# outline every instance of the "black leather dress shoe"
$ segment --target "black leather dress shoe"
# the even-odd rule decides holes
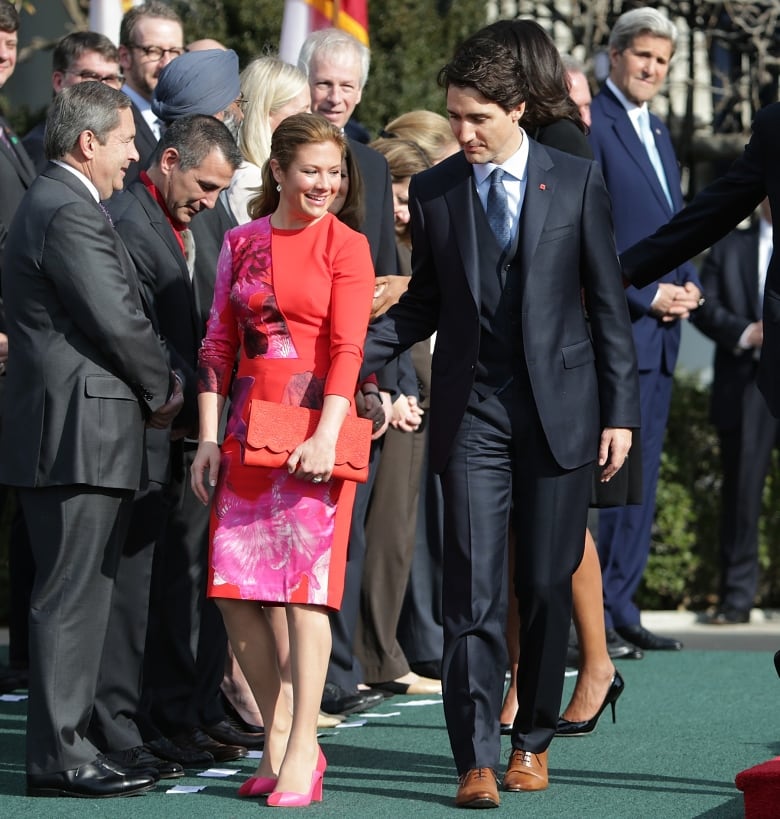
[[[128,796],[143,793],[153,788],[156,780],[150,776],[118,773],[111,765],[97,758],[95,761],[70,770],[46,774],[27,774],[27,795],[37,797],[59,797],[105,798],[120,796]]]
[[[338,714],[347,715],[361,712],[369,709],[383,702],[384,698],[382,694],[370,691],[360,692],[349,692],[334,684],[326,683],[324,690],[321,706],[321,710],[329,714]]]
[[[606,633],[608,653],[611,659],[643,659],[644,655],[643,651],[636,646],[624,641],[614,629],[607,629]]]
[[[110,763],[115,763],[122,769],[130,773],[137,774],[148,772],[152,772],[157,779],[172,779],[184,776],[184,769],[180,763],[163,759],[155,755],[144,746],[139,746],[128,749],[109,753],[105,755]]]
[[[683,649],[683,644],[678,640],[654,634],[639,624],[634,625],[617,627],[615,629],[623,639],[644,650],[671,650],[675,651]]]
[[[246,746],[241,746],[221,743],[211,737],[199,728],[194,728],[170,738],[174,743],[185,749],[192,748],[210,753],[216,762],[232,761],[247,756],[247,750]]]
[[[165,737],[160,737],[145,743],[145,749],[161,759],[177,763],[186,768],[206,768],[213,764],[215,760],[211,753],[203,751],[191,746],[182,747]]]
[[[264,746],[264,733],[260,732],[254,732],[252,733],[240,730],[234,727],[226,717],[225,719],[213,725],[207,726],[202,726],[203,731],[213,739],[223,744],[244,747],[248,749],[262,749]]]
[[[746,624],[750,622],[750,610],[746,610],[727,607],[718,608],[706,621],[710,625],[729,625]]]

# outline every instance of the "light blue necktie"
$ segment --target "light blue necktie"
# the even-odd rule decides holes
[[[486,213],[490,227],[496,238],[501,249],[505,250],[509,244],[511,237],[511,230],[512,224],[506,191],[502,182],[505,172],[502,168],[496,167],[491,174],[490,185],[487,200]]]
[[[650,123],[649,112],[645,106],[640,112],[638,121],[640,126],[640,136],[667,200],[671,209],[673,209],[673,204],[664,169],[655,141]]]

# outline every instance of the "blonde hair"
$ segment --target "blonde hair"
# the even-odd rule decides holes
[[[273,56],[264,56],[255,59],[241,72],[240,79],[241,94],[244,100],[244,117],[239,133],[239,147],[245,159],[254,164],[261,167],[270,154],[272,133],[270,123],[270,116],[295,98],[307,87],[308,82],[306,76],[297,68]]]
[[[413,142],[423,150],[429,158],[431,164],[435,164],[459,147],[457,141],[453,135],[448,120],[440,114],[426,110],[415,110],[399,116],[387,124],[379,136],[387,138],[396,138]]]

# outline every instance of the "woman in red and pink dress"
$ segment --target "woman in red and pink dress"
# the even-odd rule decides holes
[[[200,444],[192,469],[192,489],[205,504],[210,500],[204,479],[216,487],[213,500],[208,594],[217,599],[233,649],[263,715],[266,734],[264,755],[255,775],[241,786],[241,795],[269,794],[268,805],[297,806],[321,798],[325,760],[316,742],[317,722],[331,645],[328,610],[340,607],[354,483],[331,479],[339,428],[352,407],[374,286],[374,273],[366,239],[327,212],[339,188],[345,140],[341,132],[317,114],[298,114],[284,120],[274,132],[270,158],[264,169],[262,193],[252,204],[253,221],[227,232],[220,256],[212,308],[200,355]],[[242,464],[251,398],[322,410],[320,422],[312,436],[298,445],[283,469],[268,469]],[[292,716],[282,696],[273,635],[263,609],[267,605],[284,605],[289,628],[294,704]],[[229,389],[231,402],[223,446],[216,444],[219,420]]]

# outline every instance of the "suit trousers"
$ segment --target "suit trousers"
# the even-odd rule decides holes
[[[155,726],[166,736],[172,736],[196,726],[215,724],[224,718],[219,693],[225,665],[227,638],[222,619],[214,601],[206,597],[208,549],[209,508],[198,501],[190,487],[190,469],[197,447],[182,442],[175,450],[172,478],[167,489],[168,517],[164,532],[155,549],[143,689],[143,708],[150,715]]]
[[[640,371],[641,444],[643,504],[610,508],[600,510],[597,545],[602,571],[605,617],[607,628],[635,625],[640,623],[640,612],[633,599],[641,581],[649,555],[651,534],[655,513],[655,499],[663,445],[670,407],[673,377],[659,370]]]
[[[512,746],[538,753],[547,748],[556,730],[563,685],[572,600],[571,576],[581,560],[590,489],[592,462],[573,470],[563,470],[554,462],[527,386],[516,385],[517,378],[506,390],[478,402],[474,396],[458,431],[443,477],[444,515],[443,617],[444,621],[443,691],[446,722],[458,774],[475,767],[498,768],[500,749],[499,717],[507,658],[505,641],[508,525],[512,513],[517,533],[515,583],[520,604],[521,650],[518,678],[519,708],[512,732]]]
[[[746,611],[752,608],[758,585],[758,527],[762,506],[763,486],[770,466],[772,450],[780,441],[780,422],[773,417],[755,382],[751,381],[746,385],[741,397],[740,424],[735,428],[719,431],[723,469],[721,500],[720,557],[721,565],[720,606]]]
[[[163,496],[164,485],[151,481],[146,488],[136,493],[133,499],[130,521],[117,573],[112,606],[90,733],[92,741],[105,751],[119,751],[140,745],[150,732],[150,718],[141,708],[142,685],[154,550],[165,525],[168,509]]]
[[[133,492],[77,485],[39,488],[19,488],[18,494],[26,522],[36,566],[35,578],[31,597],[29,695],[27,730],[27,772],[33,775],[72,769],[93,761],[100,751],[88,738],[110,616],[116,576],[129,521]]]

